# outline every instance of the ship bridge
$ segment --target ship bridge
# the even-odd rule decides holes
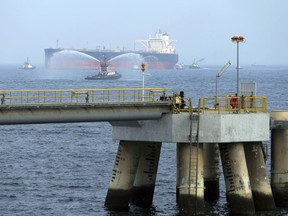
[[[176,42],[176,40],[171,40],[166,32],[163,33],[160,31],[155,34],[155,37],[151,37],[150,35],[148,40],[136,40],[136,42],[140,43],[145,47],[147,52],[168,53],[175,53],[175,47],[171,45],[173,43],[171,42]]]

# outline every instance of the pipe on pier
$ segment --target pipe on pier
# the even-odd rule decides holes
[[[267,175],[266,167],[264,159],[263,151],[261,145],[263,144],[260,142],[248,142],[244,144],[245,154],[250,181],[253,197],[255,207],[256,211],[262,211],[273,210],[276,208],[271,188],[268,176]]]
[[[231,214],[254,214],[255,210],[249,177],[245,156],[244,150],[243,143],[220,143],[219,146],[224,175],[226,188],[226,195],[229,209]]]
[[[279,127],[275,126],[277,127],[272,128],[271,135],[271,185],[276,206],[281,207],[288,207],[288,127]],[[272,120],[277,121],[282,121],[287,123],[288,119],[288,111],[272,111]]]
[[[177,143],[177,171],[176,200],[179,204],[179,210],[181,215],[193,215],[204,214],[204,194],[203,163],[203,144],[199,144],[199,148],[197,150],[197,144],[183,143]]]
[[[205,185],[204,195],[205,201],[209,202],[213,202],[219,198],[219,177],[220,173],[219,168],[219,149],[218,144],[212,143],[206,144],[208,143],[204,143],[203,146],[204,169],[204,187]]]

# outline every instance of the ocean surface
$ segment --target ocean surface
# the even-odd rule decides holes
[[[118,146],[118,141],[111,138],[112,127],[108,122],[99,122],[95,123],[82,123],[0,126],[0,216],[67,215],[71,216],[88,215],[144,215],[162,215],[178,215],[178,208],[176,202],[176,143],[163,143],[161,153],[153,204],[150,208],[131,207],[129,212],[112,212],[105,209],[104,203]],[[122,75],[121,80],[92,81],[83,79],[88,75],[93,74],[93,71],[57,70],[47,70],[39,65],[35,70],[18,70],[19,65],[0,65],[0,89],[56,89],[118,87],[142,87],[142,74],[140,70],[119,71]],[[178,92],[184,91],[186,97],[192,97],[193,105],[197,107],[198,99],[205,96],[210,97],[215,95],[216,75],[223,66],[212,66],[199,69],[151,71],[147,70],[145,74],[145,87],[163,87],[172,88]],[[256,68],[256,67],[245,66],[240,71],[239,82],[256,82],[257,90],[257,95],[266,96],[268,104],[268,112],[275,110],[288,110],[288,104],[287,95],[288,67],[280,66]],[[206,204],[205,215],[229,215],[225,193],[225,183],[221,174],[220,183],[220,199],[212,204]],[[236,91],[236,69],[231,67],[218,79],[218,94],[227,94]],[[255,215],[288,215],[288,208],[283,209],[279,208],[272,212],[262,212]],[[270,176],[270,156],[266,164],[269,176]],[[270,141],[267,142],[270,147]]]

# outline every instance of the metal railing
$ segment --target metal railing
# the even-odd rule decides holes
[[[76,89],[54,90],[0,90],[0,109],[9,107],[40,106],[84,105],[103,104],[115,104],[136,103],[171,102],[174,112],[191,112],[196,110],[192,108],[192,99],[182,97],[170,88],[145,88],[143,92],[143,88],[104,88],[102,89]],[[209,98],[205,97],[199,99],[198,109],[200,112],[217,111],[218,113],[229,112],[247,113],[248,112],[267,112],[266,107],[266,97],[262,96],[248,96],[236,97],[237,101],[237,106],[230,105],[233,98],[234,100],[236,96],[222,96],[220,97],[213,97]]]
[[[198,109],[202,112],[216,111],[219,113],[242,113],[257,112],[261,112],[266,113],[267,111],[267,104],[266,97],[262,96],[243,96],[239,97],[233,96],[224,96],[220,97],[213,97],[209,98],[205,97],[199,99]]]
[[[115,88],[111,89],[107,88],[101,89],[78,89],[56,90],[0,90],[0,107],[13,106],[54,105],[80,104],[113,103],[118,103],[125,102],[129,103],[134,102],[140,103],[155,102],[159,102],[163,96],[168,94],[173,95],[172,89],[164,88],[145,88],[143,93],[143,88]]]

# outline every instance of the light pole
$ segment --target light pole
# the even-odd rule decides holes
[[[144,63],[141,64],[142,78],[142,101],[144,101],[144,79],[145,65]]]
[[[242,36],[233,36],[231,39],[233,43],[237,43],[237,69],[236,67],[237,71],[237,86],[236,93],[237,91],[237,96],[239,96],[239,66],[240,68],[239,63],[239,42],[244,42],[245,40],[246,39]]]

